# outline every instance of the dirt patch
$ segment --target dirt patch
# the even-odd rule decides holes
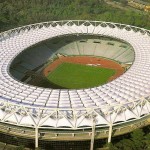
[[[111,81],[115,79],[124,73],[124,68],[120,67],[122,66],[116,62],[115,61],[103,58],[94,57],[88,56],[69,56],[65,57],[60,57],[60,58],[56,60],[48,66],[43,70],[43,74],[46,76],[48,76],[48,74],[58,67],[60,64],[65,62],[78,64],[93,65],[97,67],[109,68],[112,69],[116,70],[116,71],[115,75],[110,78],[109,81]]]

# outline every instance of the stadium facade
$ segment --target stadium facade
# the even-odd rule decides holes
[[[129,126],[132,128],[135,124],[144,122],[144,126],[150,123],[149,115],[150,117],[150,69],[150,31],[148,30],[128,25],[108,22],[94,21],[70,20],[66,21],[55,21],[39,23],[13,29],[0,34],[0,69],[0,124],[2,132],[6,132],[8,134],[31,138],[35,138],[35,147],[38,147],[38,142],[39,138],[45,140],[80,140],[91,139],[91,150],[93,150],[94,138],[101,138],[108,137],[108,142],[111,142],[111,137],[114,130],[115,130],[117,135],[121,134],[120,129]],[[132,64],[130,68],[122,75],[118,78],[104,85],[92,88],[75,90],[63,89],[52,89],[33,86],[22,82],[13,77],[10,71],[11,64],[18,55],[28,48],[43,41],[57,37],[64,36],[66,37],[70,35],[93,35],[111,37],[130,44],[134,50],[135,56],[133,63],[131,57],[128,53],[119,58],[122,58],[125,64]],[[34,69],[34,66],[30,66],[29,70]],[[129,130],[121,132],[130,132]],[[50,50],[50,46],[46,48]],[[101,135],[94,136],[99,133]]]

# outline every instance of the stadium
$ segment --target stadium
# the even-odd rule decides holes
[[[142,28],[123,24],[98,21],[76,20],[56,21],[37,23],[13,29],[0,34],[0,119],[0,134],[5,134],[22,138],[35,140],[35,148],[45,146],[40,143],[45,142],[70,141],[90,141],[90,150],[94,149],[94,140],[99,139],[108,138],[108,143],[111,143],[111,137],[127,133],[139,128],[150,124],[150,68],[150,31]]]

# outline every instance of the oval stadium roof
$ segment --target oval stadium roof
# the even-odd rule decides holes
[[[96,126],[101,126],[110,124],[114,124],[118,122],[126,122],[132,119],[139,119],[144,115],[150,115],[150,38],[150,31],[148,30],[132,26],[115,23],[95,21],[69,20],[65,21],[56,21],[34,24],[10,30],[0,34],[0,109],[0,121],[23,126],[39,126],[37,127],[47,126],[55,128],[60,128],[64,126],[67,128],[80,128],[91,127],[93,117],[95,118]],[[135,52],[135,59],[133,64],[128,71],[115,80],[104,85],[95,88],[75,90],[62,90],[46,89],[25,84],[13,78],[9,72],[9,67],[13,59],[24,50],[37,43],[47,39],[63,35],[69,35],[71,34],[85,34],[105,36],[113,37],[128,42],[133,48]]]

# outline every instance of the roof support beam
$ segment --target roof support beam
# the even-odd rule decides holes
[[[92,134],[91,139],[90,150],[93,150],[94,148],[94,143],[95,131],[95,119],[93,119]]]
[[[39,128],[35,127],[35,148],[38,148],[38,129]]]
[[[109,129],[108,142],[109,144],[111,142],[112,132],[112,124],[110,124]]]

